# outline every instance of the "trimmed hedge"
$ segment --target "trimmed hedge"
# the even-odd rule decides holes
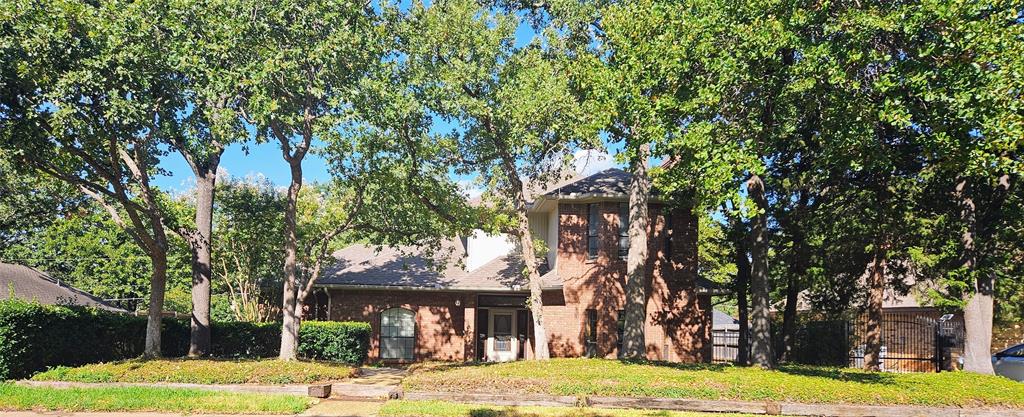
[[[119,314],[88,308],[44,305],[18,300],[0,301],[0,380],[24,378],[53,366],[77,366],[89,363],[116,361],[141,356],[144,349],[146,318]],[[367,323],[304,321],[300,330],[299,355],[309,359],[361,363],[366,360],[371,329]],[[280,349],[280,323],[215,322],[211,325],[212,355],[216,357],[235,358],[255,358],[276,356]],[[181,357],[187,354],[189,341],[190,325],[186,319],[162,319],[161,351],[165,357]]]
[[[371,329],[369,323],[357,322],[303,322],[299,333],[299,355],[310,359],[354,363],[363,363],[367,358]]]

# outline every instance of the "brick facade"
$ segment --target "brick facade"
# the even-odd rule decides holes
[[[617,355],[617,311],[623,309],[626,263],[617,256],[618,202],[602,202],[597,204],[600,212],[598,257],[587,260],[587,205],[561,203],[558,208],[557,272],[563,283],[562,291],[545,291],[544,296],[544,319],[551,353],[555,358],[584,356],[585,323],[588,309],[595,309],[597,318],[597,356],[613,358]],[[648,359],[687,362],[707,362],[711,360],[711,296],[697,294],[697,220],[689,210],[674,210],[671,216],[663,216],[661,205],[652,204],[650,208],[651,223],[649,246],[647,320],[645,334]],[[477,293],[429,290],[405,291],[330,289],[328,314],[331,320],[349,320],[369,322],[373,328],[370,356],[371,360],[379,359],[380,312],[393,307],[406,308],[416,313],[416,335],[415,360],[472,360],[477,358],[475,333],[477,310]],[[668,230],[666,223],[670,218],[673,223],[671,244],[667,244]]]

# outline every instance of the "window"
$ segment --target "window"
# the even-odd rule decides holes
[[[381,316],[380,353],[382,359],[397,359],[410,360],[414,359],[415,333],[415,315],[412,311],[402,308],[391,308],[383,312]]]
[[[596,259],[598,254],[598,233],[599,209],[598,204],[588,204],[588,220],[587,243],[588,250],[587,255],[587,259]]]
[[[1007,349],[1001,352],[996,354],[996,358],[1004,358],[1008,357],[1013,358],[1024,358],[1024,345],[1018,346]]]
[[[628,255],[630,243],[629,238],[629,208],[628,203],[619,203],[619,222],[618,245],[618,255],[620,259],[625,259]]]
[[[625,310],[617,310],[617,319],[616,323],[617,329],[617,346],[618,354],[621,358],[623,352],[624,328]]]
[[[592,358],[597,356],[597,311],[594,309],[588,309],[586,312],[585,337],[585,355]]]

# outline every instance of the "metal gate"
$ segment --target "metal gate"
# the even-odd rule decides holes
[[[881,370],[889,372],[937,372],[954,369],[954,355],[962,351],[963,339],[963,324],[946,316],[938,320],[927,317],[898,314],[885,314],[881,324]],[[850,332],[852,336],[850,358],[850,367],[862,368],[864,364],[865,343],[867,331],[866,320],[861,319],[854,325]]]

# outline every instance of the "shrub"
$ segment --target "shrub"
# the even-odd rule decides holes
[[[357,364],[366,361],[368,351],[371,329],[368,323],[358,322],[328,322],[306,321],[301,324],[299,342],[299,355],[309,359],[334,361]]]
[[[280,348],[281,323],[215,322],[211,328],[211,338],[213,342],[211,354],[216,357],[257,358],[276,356],[279,352]]]
[[[0,379],[21,378],[50,366],[63,365],[73,365],[137,356],[142,352],[144,338],[134,337],[145,333],[145,321],[133,317],[109,313],[93,309],[42,305],[18,300],[0,301]]]
[[[18,300],[0,301],[0,380],[23,378],[48,368],[59,366],[77,366],[89,363],[116,361],[140,356],[144,349],[146,318],[113,313],[90,308],[45,305]],[[369,344],[370,326],[364,323],[304,322],[300,330],[300,355],[312,359],[357,363],[365,361]],[[241,358],[275,357],[280,350],[280,323],[214,322],[211,326],[212,355],[218,357]],[[180,357],[187,355],[191,326],[187,319],[162,319],[161,351],[165,357]]]

